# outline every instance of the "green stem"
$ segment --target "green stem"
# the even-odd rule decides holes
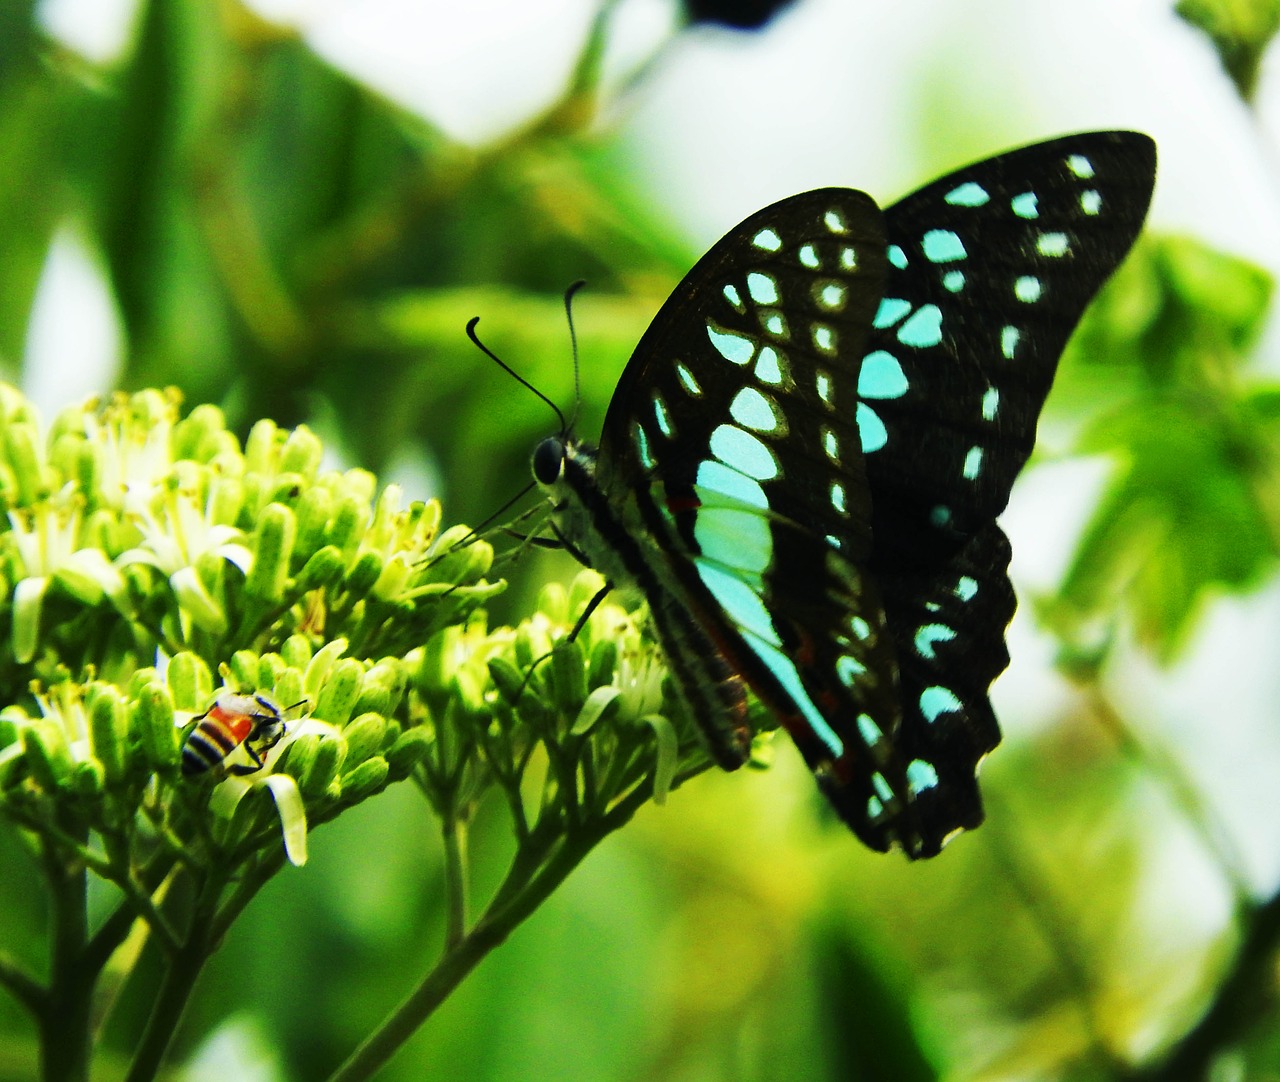
[[[453,949],[446,949],[440,960],[417,987],[372,1035],[330,1076],[329,1082],[362,1082],[373,1077],[491,951],[503,943],[513,930],[539,907],[602,839],[626,823],[652,793],[646,784],[626,796],[609,813],[594,820],[589,826],[566,839],[535,873],[526,874],[519,856],[489,908],[467,935]],[[518,888],[509,888],[513,877],[524,879]]]
[[[88,1082],[90,1045],[91,997],[96,973],[83,965],[83,956],[88,934],[86,869],[80,862],[65,863],[59,851],[60,846],[46,845],[44,851],[45,870],[51,893],[52,924],[50,978],[44,1006],[37,1021],[41,1051],[41,1075],[44,1082]]]
[[[455,950],[462,942],[467,932],[468,898],[467,851],[467,828],[465,822],[453,811],[443,822],[444,872],[446,895],[446,926],[445,943],[446,951]]]
[[[8,990],[31,1013],[38,1016],[45,1010],[46,991],[41,984],[32,976],[14,959],[7,954],[0,954],[0,986]]]
[[[225,881],[220,877],[212,877],[201,885],[192,914],[187,938],[179,950],[167,958],[167,967],[133,1060],[125,1077],[125,1082],[150,1082],[156,1077],[201,970],[212,950],[211,932],[218,898]]]

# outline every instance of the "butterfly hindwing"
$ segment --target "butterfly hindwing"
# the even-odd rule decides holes
[[[870,846],[885,849],[897,836],[889,830],[890,813],[906,807],[908,781],[890,751],[898,722],[895,665],[877,592],[863,569],[870,552],[870,508],[856,421],[857,372],[887,265],[879,210],[862,193],[830,188],[791,198],[751,216],[704,257],[655,319],[626,368],[606,419],[600,452],[602,484],[621,501],[633,500],[653,544],[652,559],[664,565],[686,612],[786,726],[842,814]],[[676,618],[670,611],[654,615],[659,622]]]

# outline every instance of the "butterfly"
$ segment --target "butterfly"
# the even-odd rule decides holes
[[[679,696],[702,730],[714,761],[731,770],[748,759],[747,686],[790,734],[837,813],[869,848],[929,858],[954,834],[983,821],[977,766],[1001,739],[988,688],[1010,662],[1004,633],[1015,609],[1008,541],[996,521],[1033,446],[1037,421],[1063,348],[1091,299],[1126,255],[1143,225],[1155,180],[1155,144],[1146,135],[1118,131],[1075,134],[1009,151],[942,177],[884,210],[861,191],[830,187],[792,196],[751,215],[715,244],[673,291],[639,342],[614,391],[597,447],[565,429],[536,446],[531,469],[551,505],[551,528],[561,545],[616,586],[633,586],[645,598]]]

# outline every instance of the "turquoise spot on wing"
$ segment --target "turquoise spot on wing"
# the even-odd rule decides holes
[[[1020,331],[1015,327],[1006,325],[1001,329],[1001,351],[1006,360],[1013,360],[1020,337]]]
[[[833,233],[840,234],[847,232],[847,226],[842,213],[835,209],[827,211],[824,215],[824,223],[829,231]]]
[[[872,774],[872,783],[881,801],[885,803],[890,803],[894,800],[892,790],[886,778],[879,771]]]
[[[772,535],[767,518],[755,511],[704,507],[698,511],[694,526],[694,538],[704,558],[726,568],[757,578],[767,570],[771,562],[773,547]]]
[[[843,487],[840,483],[836,482],[831,484],[830,493],[832,504],[838,513],[843,514],[847,513],[846,496],[845,491]]]
[[[756,247],[769,252],[778,252],[782,246],[781,238],[776,231],[771,228],[766,228],[759,231],[752,239],[752,244]]]
[[[699,488],[763,510],[769,510],[768,499],[760,483],[728,465],[714,460],[705,460],[698,465],[695,484]]]
[[[785,321],[780,313],[776,311],[770,311],[765,317],[763,321],[763,325],[767,331],[777,337],[786,337],[788,333]]]
[[[941,263],[961,260],[967,258],[967,252],[960,238],[955,232],[945,229],[936,229],[926,232],[922,239],[922,248],[926,257],[932,262]]]
[[[965,276],[963,272],[958,270],[953,270],[946,273],[942,279],[944,287],[949,291],[953,293],[958,293],[963,287],[965,283]]]
[[[777,283],[771,276],[758,272],[750,272],[747,276],[747,286],[749,294],[757,304],[778,304],[779,297]]]
[[[905,770],[909,795],[915,797],[924,791],[937,786],[939,779],[936,769],[925,760],[915,759],[910,762]]]
[[[828,457],[834,462],[839,462],[839,446],[837,437],[834,431],[824,426],[821,431],[821,436],[824,449]]]
[[[740,294],[734,285],[730,284],[726,284],[723,288],[723,295],[736,310],[743,311],[744,307]]]
[[[847,655],[842,655],[836,660],[835,669],[838,678],[845,687],[852,687],[858,677],[864,675],[867,671],[864,665],[851,656]]]
[[[898,269],[902,270],[907,268],[908,262],[906,255],[900,246],[894,244],[888,246],[887,254],[890,263]]]
[[[1090,179],[1094,177],[1095,172],[1091,162],[1085,156],[1078,154],[1073,154],[1068,157],[1067,162],[1068,168],[1078,177],[1082,179]]]
[[[735,426],[721,424],[713,431],[709,443],[712,454],[726,464],[730,465],[756,480],[761,482],[775,479],[778,475],[778,466],[776,458],[768,446],[758,438]]]
[[[1000,395],[998,389],[991,387],[984,393],[981,405],[983,419],[989,422],[994,420],[997,415]]]
[[[823,324],[814,324],[812,328],[812,336],[815,347],[825,353],[832,353],[835,349],[835,335],[833,329]]]
[[[1062,232],[1045,232],[1038,236],[1036,245],[1038,253],[1042,256],[1050,258],[1061,257],[1067,253],[1069,247],[1068,236]]]
[[[897,359],[885,350],[876,350],[866,356],[863,360],[858,383],[858,397],[873,399],[891,399],[900,397],[908,390],[909,384]]]
[[[847,288],[838,283],[830,282],[821,285],[817,291],[818,302],[822,307],[832,310],[838,310],[844,307],[847,296]]]
[[[857,725],[863,741],[870,747],[877,745],[883,738],[883,734],[872,718],[867,713],[861,713],[857,719]]]
[[[1042,292],[1042,284],[1039,277],[1027,275],[1016,279],[1014,286],[1015,296],[1024,303],[1032,303],[1040,299]]]
[[[978,207],[986,204],[989,200],[989,194],[980,184],[971,181],[962,184],[945,195],[944,200],[947,204],[955,206]]]
[[[707,561],[696,559],[695,564],[701,580],[732,621],[744,634],[744,641],[766,666],[798,708],[817,736],[837,759],[844,751],[844,745],[807,693],[795,666],[780,649],[781,642],[760,596],[741,578]]]
[[[655,463],[650,450],[646,433],[637,423],[632,425],[632,437],[641,466],[646,470],[652,469]]]
[[[840,249],[839,260],[840,269],[847,271],[853,271],[857,265],[857,258],[856,249],[847,246]]]
[[[1038,200],[1035,192],[1028,192],[1015,196],[1011,201],[1011,208],[1018,217],[1030,220],[1038,217]]]
[[[936,660],[935,646],[939,643],[953,640],[956,636],[956,632],[951,627],[941,624],[934,623],[921,626],[917,631],[914,638],[914,644],[917,651],[921,656],[929,660]]]
[[[1080,197],[1081,208],[1086,215],[1093,216],[1099,213],[1102,201],[1100,193],[1095,190],[1091,189],[1082,193]]]
[[[930,510],[930,520],[933,525],[940,528],[949,525],[952,519],[952,512],[950,508],[944,505],[937,505]]]
[[[690,369],[682,363],[676,363],[676,369],[677,375],[681,383],[689,394],[695,397],[700,397],[702,394],[702,388]]]
[[[883,815],[885,810],[882,802],[875,795],[868,797],[866,814],[869,821],[874,824],[878,822]]]
[[[962,576],[958,581],[954,591],[955,595],[965,602],[971,601],[978,591],[978,581],[969,576]]]
[[[772,433],[778,429],[779,419],[776,406],[769,398],[753,387],[743,387],[735,396],[730,405],[730,414],[741,425],[759,432]]]
[[[982,448],[974,446],[967,452],[963,467],[963,476],[970,481],[975,480],[980,473],[984,453]]]
[[[670,416],[662,398],[655,392],[653,396],[654,415],[660,430],[664,436],[670,439],[673,433]]]
[[[802,265],[810,269],[818,269],[820,266],[820,260],[818,254],[814,245],[808,243],[801,246],[798,252],[798,258]]]
[[[860,402],[857,405],[856,417],[862,449],[865,455],[879,450],[885,446],[888,440],[887,430],[876,412],[864,403]]]
[[[723,358],[735,364],[744,365],[750,362],[754,353],[754,344],[752,340],[741,335],[725,331],[708,321],[707,330],[711,342]]]
[[[762,382],[777,386],[783,383],[783,375],[778,354],[772,346],[765,346],[760,351],[754,371],[756,378]]]
[[[942,320],[941,310],[934,304],[925,304],[915,311],[897,330],[897,339],[905,345],[915,348],[930,348],[939,344],[942,340],[941,324]]]
[[[878,329],[884,329],[894,324],[907,315],[912,310],[912,304],[905,299],[885,297],[881,300],[873,320],[873,328]]]
[[[959,712],[962,708],[962,704],[956,695],[950,689],[940,686],[932,686],[925,689],[920,696],[920,708],[927,721],[934,722],[941,714],[951,712]]]
[[[819,396],[828,406],[833,405],[833,392],[834,388],[830,376],[824,372],[819,371],[815,377],[815,387]]]
[[[861,616],[853,615],[849,621],[849,625],[855,636],[861,641],[865,642],[871,638],[871,628],[869,623]]]

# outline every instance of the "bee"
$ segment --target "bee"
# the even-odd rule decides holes
[[[182,774],[193,777],[220,766],[233,775],[252,774],[263,767],[266,754],[284,737],[286,726],[283,714],[303,704],[306,699],[283,711],[264,694],[240,694],[226,693],[218,696],[208,711],[195,719],[197,723],[187,736],[182,749]],[[227,758],[241,745],[252,762],[226,763]]]

